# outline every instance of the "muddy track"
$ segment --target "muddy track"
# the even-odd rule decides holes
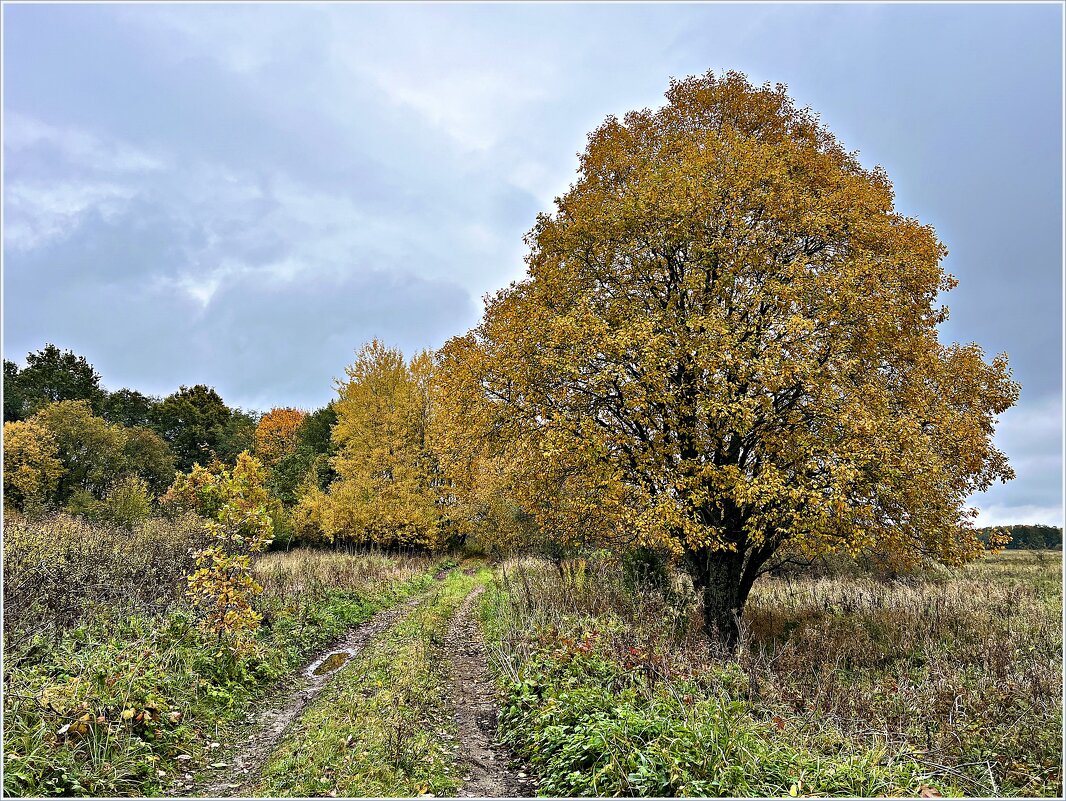
[[[221,798],[246,795],[258,778],[262,768],[292,722],[297,719],[339,671],[377,635],[406,617],[429,593],[421,592],[399,605],[380,612],[368,621],[355,627],[342,637],[320,651],[295,675],[277,687],[278,694],[250,711],[247,717],[235,726],[227,737],[225,746],[214,752],[206,751],[199,775],[179,779],[173,784],[168,795]],[[345,653],[346,658],[336,656]]]
[[[452,622],[446,640],[452,695],[456,710],[456,720],[465,771],[463,784],[458,797],[529,797],[535,792],[535,781],[528,776],[529,771],[518,765],[512,752],[496,740],[498,712],[495,696],[495,686],[488,671],[486,645],[475,615],[476,601],[485,588],[481,587],[467,596]]]

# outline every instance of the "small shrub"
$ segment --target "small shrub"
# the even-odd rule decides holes
[[[243,648],[248,642],[246,635],[258,627],[261,617],[251,603],[263,588],[254,580],[251,570],[251,555],[269,546],[274,526],[267,511],[269,499],[265,486],[265,471],[258,460],[243,451],[232,469],[216,461],[207,469],[196,464],[188,475],[179,475],[163,499],[167,504],[193,509],[208,517],[205,527],[213,542],[196,554],[196,569],[188,578],[190,595],[202,612],[204,629],[216,637],[218,644],[231,648]]]

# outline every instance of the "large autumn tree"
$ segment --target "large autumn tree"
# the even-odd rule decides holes
[[[481,429],[465,439],[477,450],[491,446],[534,480],[515,482],[514,489],[537,518],[553,519],[561,537],[588,534],[572,523],[583,512],[610,521],[604,536],[640,545],[668,548],[682,559],[703,595],[707,629],[735,641],[740,614],[756,577],[781,553],[873,550],[909,564],[931,559],[954,565],[981,552],[967,497],[1013,475],[1005,457],[991,444],[996,415],[1015,403],[1019,390],[1002,355],[987,362],[978,346],[939,343],[936,328],[947,316],[937,297],[956,283],[940,266],[946,251],[931,228],[894,210],[891,184],[881,168],[865,169],[808,110],[795,107],[782,86],[753,86],[741,74],[707,75],[671,83],[665,107],[610,118],[589,137],[576,182],[529,234],[528,277],[489,299],[482,324],[441,351],[441,398],[451,398],[453,419]]]
[[[3,501],[5,506],[14,509],[25,509],[46,503],[54,493],[65,470],[59,451],[51,432],[37,421],[10,421],[4,423],[3,436]]]

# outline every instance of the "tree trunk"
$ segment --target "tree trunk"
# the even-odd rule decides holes
[[[695,586],[702,596],[705,632],[710,639],[720,643],[730,652],[735,649],[739,638],[739,621],[753,581],[748,576],[752,564],[745,565],[745,554],[725,551],[700,550],[689,555],[688,560]]]

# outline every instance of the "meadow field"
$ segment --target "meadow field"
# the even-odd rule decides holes
[[[703,632],[699,601],[686,578],[668,565],[645,571],[598,550],[561,562],[530,556],[491,561],[457,551],[436,557],[378,550],[299,549],[255,555],[253,571],[264,590],[255,602],[263,620],[247,648],[228,652],[196,625],[183,586],[201,530],[190,519],[154,520],[129,533],[58,514],[34,521],[9,514],[4,529],[4,793],[9,796],[116,795],[404,796],[474,794],[573,796],[1059,796],[1062,791],[1062,600],[1061,551],[1005,551],[960,569],[891,576],[839,560],[812,573],[765,577],[755,586],[735,653],[714,648]],[[481,704],[477,721],[463,718],[470,705]]]
[[[1060,552],[1017,551],[995,554],[962,570],[893,577],[862,572],[842,562],[823,575],[767,578],[758,583],[745,615],[741,645],[735,655],[716,653],[703,636],[689,587],[675,575],[638,591],[611,562],[588,560],[563,571],[530,559],[504,565],[483,619],[493,638],[504,688],[502,736],[540,772],[542,791],[550,795],[881,796],[885,795],[1054,796],[1062,793],[1062,589]]]

